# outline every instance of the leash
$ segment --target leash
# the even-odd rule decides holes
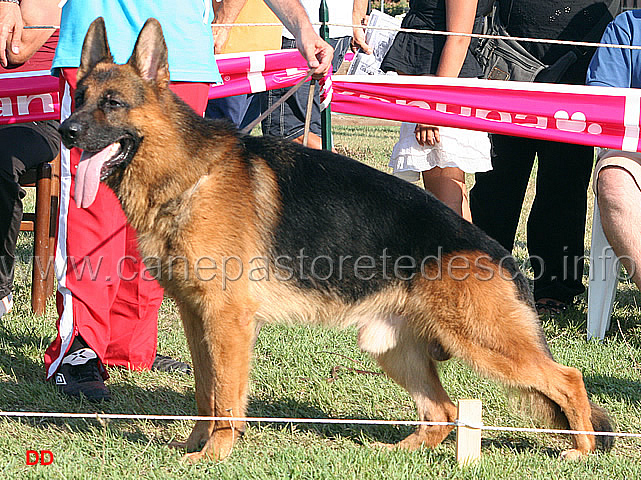
[[[309,90],[306,110],[306,114],[304,128],[303,142],[303,146],[308,146],[308,139],[310,130],[311,120],[311,113],[315,91],[316,85],[316,80],[312,79]]]
[[[309,69],[305,77],[296,84],[290,88],[288,92],[257,118],[248,125],[243,129],[242,128],[241,133],[246,134],[250,133],[256,125],[257,125],[290,97],[311,77],[314,72],[312,69]]]

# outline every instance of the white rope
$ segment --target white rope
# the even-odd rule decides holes
[[[629,45],[609,44],[590,42],[571,41],[523,37],[505,36],[469,33],[461,33],[444,31],[412,29],[391,27],[384,27],[335,23],[324,23],[329,26],[360,28],[366,28],[374,30],[392,31],[410,33],[450,36],[460,36],[474,38],[484,38],[507,39],[526,42],[573,46],[590,47],[600,47],[624,49],[635,50],[641,50],[641,46]],[[212,26],[225,27],[253,27],[282,26],[282,23],[233,23],[231,24],[212,24]],[[59,29],[59,26],[51,26],[38,25],[34,26],[25,26],[24,29]],[[317,26],[323,25],[312,21],[312,25]]]
[[[428,426],[444,426],[463,427],[491,431],[501,431],[533,433],[606,436],[636,438],[641,438],[641,433],[580,431],[559,429],[544,429],[521,427],[510,427],[470,424],[457,420],[453,422],[412,421],[394,420],[301,418],[263,417],[234,417],[162,415],[109,414],[101,413],[87,414],[83,413],[25,412],[12,412],[0,411],[0,417],[66,418],[95,419],[99,421],[106,420],[139,420],[162,421],[223,421],[228,422],[235,421],[273,423],[326,424],[377,425]]]

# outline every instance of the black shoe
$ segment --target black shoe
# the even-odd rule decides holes
[[[172,373],[177,372],[189,375],[193,372],[190,365],[186,363],[175,360],[167,356],[157,354],[151,368],[153,370]]]
[[[82,394],[90,401],[94,402],[107,401],[112,398],[108,389],[105,385],[99,369],[99,361],[94,351],[87,347],[75,351],[68,354],[64,357],[61,365],[54,377],[55,383],[63,394],[74,397],[78,397]]]

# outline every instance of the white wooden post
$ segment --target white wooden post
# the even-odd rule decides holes
[[[482,430],[479,428],[472,428],[464,426],[458,426],[456,429],[456,452],[457,462],[461,465],[466,465],[479,459],[481,454],[481,440]],[[458,400],[458,420],[467,425],[480,426],[482,421],[482,404],[480,400],[472,399],[466,399],[464,400]]]

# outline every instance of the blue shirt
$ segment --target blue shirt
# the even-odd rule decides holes
[[[83,41],[89,26],[93,20],[101,15],[105,20],[108,41],[115,63],[122,64],[127,62],[132,52],[139,32],[147,19],[153,17],[160,21],[168,50],[168,61],[171,80],[213,83],[222,82],[214,57],[214,48],[211,27],[213,12],[211,0],[184,0],[179,2],[167,0],[68,0],[63,6],[61,20],[60,36],[52,68],[79,67]]]
[[[609,47],[598,47],[592,59],[587,72],[586,85],[630,88],[641,88],[641,50],[622,49]],[[607,27],[601,39],[601,43],[611,44],[641,46],[641,9],[627,11],[617,16]]]

